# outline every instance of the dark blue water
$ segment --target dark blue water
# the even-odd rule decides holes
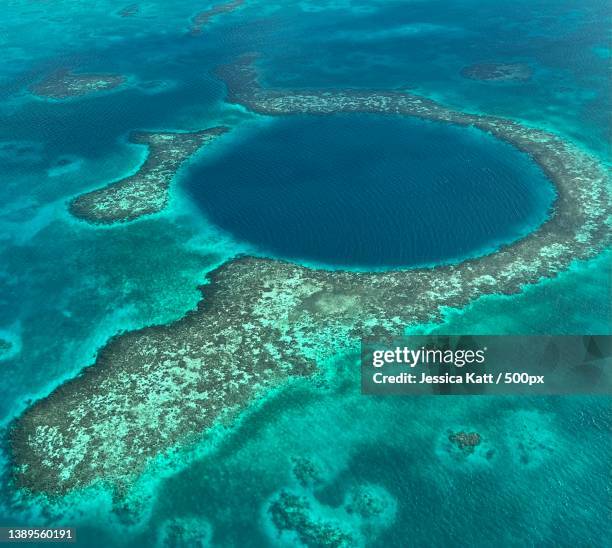
[[[484,253],[499,245],[513,241],[536,227],[545,219],[554,195],[551,184],[531,159],[507,144],[477,130],[405,118],[365,115],[344,115],[328,117],[292,117],[276,121],[237,143],[225,143],[221,152],[191,171],[187,185],[195,200],[212,222],[232,233],[237,239],[250,242],[267,254],[331,265],[376,267],[417,265],[449,261]]]

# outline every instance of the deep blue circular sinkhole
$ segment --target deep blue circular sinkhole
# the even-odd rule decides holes
[[[247,137],[233,141],[231,135],[189,172],[186,185],[194,200],[211,221],[237,238],[252,244],[269,256],[339,267],[381,268],[413,266],[449,262],[486,253],[537,228],[546,218],[554,197],[554,189],[536,163],[527,155],[479,130],[408,118],[370,115],[336,115],[332,116],[295,116],[275,120]]]

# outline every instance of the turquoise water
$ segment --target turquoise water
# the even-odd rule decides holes
[[[213,2],[145,0],[134,17],[116,16],[123,3],[113,1],[37,3],[13,0],[4,6],[0,89],[0,336],[14,343],[15,351],[0,362],[0,415],[5,426],[33,399],[41,397],[92,362],[96,351],[114,332],[175,319],[196,305],[204,273],[240,252],[261,252],[267,242],[231,228],[191,197],[198,173],[212,168],[204,155],[179,175],[167,212],[126,226],[98,229],[70,220],[64,204],[73,196],[136,170],[145,151],[125,141],[130,129],[198,129],[223,122],[233,129],[220,140],[211,161],[221,161],[223,154],[248,154],[258,139],[273,145],[276,131],[295,132],[295,141],[309,134],[298,122],[269,121],[223,103],[224,89],[210,73],[215,66],[247,51],[260,51],[264,80],[271,85],[410,89],[464,110],[511,117],[559,132],[608,162],[610,17],[607,1],[415,2],[330,0],[274,3],[247,0],[244,9],[220,17],[197,38],[188,34],[189,18]],[[360,397],[354,359],[348,356],[326,365],[338,371],[328,389],[298,383],[260,403],[216,449],[184,457],[162,478],[152,478],[141,513],[126,517],[102,494],[77,495],[52,509],[26,498],[18,505],[3,484],[0,525],[59,523],[79,527],[80,546],[152,545],[172,519],[184,519],[191,530],[211,530],[214,546],[268,546],[279,542],[265,512],[271,498],[283,488],[306,494],[318,513],[356,531],[372,545],[519,545],[604,546],[609,536],[610,401],[596,398],[488,399],[377,399]],[[414,330],[458,333],[608,333],[610,328],[610,254],[583,263],[514,297],[485,297],[464,310],[451,310],[441,326],[419,326]],[[49,103],[29,97],[25,86],[57,66],[128,74],[126,90],[64,103]],[[355,485],[375,484],[395,502],[394,526],[366,524],[338,510]],[[525,62],[534,69],[529,82],[490,84],[460,78],[461,67],[476,62]],[[495,452],[492,459],[457,461],[442,441],[448,428],[478,429]],[[321,479],[316,487],[301,488],[291,476],[291,456],[307,456],[319,465]],[[512,182],[528,193],[534,191],[528,167],[513,163],[506,172],[523,174]],[[404,164],[395,158],[387,168],[397,173]],[[18,143],[19,154],[8,152],[5,143]],[[469,147],[476,158],[483,158],[482,147]],[[58,169],[59,160],[71,159],[70,168]],[[457,144],[471,138],[457,130]],[[525,219],[543,208],[524,209]],[[474,241],[474,249],[488,243],[481,238]]]

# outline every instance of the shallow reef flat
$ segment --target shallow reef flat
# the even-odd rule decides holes
[[[57,100],[62,100],[79,97],[102,91],[108,91],[118,87],[126,82],[125,76],[114,74],[92,73],[79,73],[73,72],[67,69],[62,69],[52,73],[42,80],[30,87],[30,91],[37,96]]]
[[[227,2],[216,5],[211,8],[196,14],[193,18],[191,23],[190,32],[193,35],[200,35],[204,26],[208,24],[211,20],[213,18],[224,13],[228,13],[236,10],[244,4],[244,0],[232,0]]]
[[[109,224],[134,220],[142,216],[160,211],[165,207],[168,199],[168,189],[173,178],[182,163],[203,146],[225,132],[227,128],[220,126],[196,132],[186,133],[156,132],[133,132],[130,137],[130,142],[147,145],[149,150],[148,157],[137,173],[110,184],[103,188],[80,195],[70,202],[69,209],[74,216],[94,224]]]
[[[19,468],[19,484],[34,491],[62,493],[101,478],[120,484],[143,469],[149,459],[213,425],[214,421],[233,408],[241,407],[265,389],[285,381],[290,376],[315,374],[316,366],[313,360],[299,354],[276,319],[286,307],[282,287],[276,288],[274,280],[257,278],[263,273],[254,270],[244,279],[243,269],[217,271],[215,276],[226,281],[203,286],[205,296],[198,309],[176,323],[144,329],[116,337],[100,352],[96,366],[86,371],[94,374],[72,380],[23,415],[12,434],[14,456]],[[249,268],[249,261],[234,263]]]
[[[102,348],[94,364],[25,411],[13,424],[10,435],[16,485],[32,491],[58,495],[100,480],[120,489],[128,488],[154,457],[176,449],[180,444],[197,439],[209,426],[244,409],[256,398],[293,377],[317,377],[318,361],[353,347],[360,336],[392,336],[402,334],[407,326],[439,320],[442,307],[460,308],[484,294],[516,294],[524,286],[555,275],[576,260],[596,256],[610,241],[609,172],[598,160],[555,134],[505,119],[457,112],[422,97],[400,93],[358,90],[326,91],[265,90],[259,87],[251,58],[243,58],[239,63],[219,70],[228,85],[230,100],[262,113],[281,116],[296,113],[374,112],[417,117],[482,129],[530,154],[554,183],[558,195],[549,218],[536,232],[489,255],[455,264],[401,271],[359,272],[317,270],[286,262],[264,258],[240,257],[223,264],[209,275],[199,307],[176,322],[118,335]]]

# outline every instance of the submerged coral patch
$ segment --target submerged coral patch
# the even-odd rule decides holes
[[[215,17],[224,13],[228,13],[234,11],[243,5],[245,0],[231,0],[224,3],[221,3],[214,6],[195,15],[192,20],[190,29],[190,33],[195,36],[200,34],[205,26]]]
[[[104,188],[80,195],[70,203],[69,209],[74,216],[95,224],[107,224],[130,221],[145,215],[160,211],[165,207],[168,199],[167,192],[174,175],[183,163],[200,148],[228,129],[224,127],[217,127],[191,133],[147,132],[133,132],[130,138],[132,143],[148,145],[149,151],[148,157],[137,173],[108,185]]]
[[[481,435],[477,432],[470,432],[460,431],[458,432],[452,432],[448,437],[449,441],[458,447],[462,451],[467,454],[472,454],[477,446],[481,444]]]
[[[465,78],[476,80],[496,82],[521,81],[525,81],[530,79],[532,75],[532,70],[529,65],[521,63],[481,63],[464,67],[461,71],[461,75]]]
[[[269,510],[270,518],[274,526],[281,535],[284,531],[292,532],[296,535],[300,542],[307,546],[317,546],[333,548],[346,548],[357,544],[354,534],[348,531],[337,521],[322,519],[315,513],[312,502],[305,496],[299,495],[283,490],[270,505]]]
[[[195,548],[204,548],[211,546],[212,528],[209,523],[197,517],[181,517],[165,520],[160,526],[156,544],[157,548],[173,548],[179,546],[187,546]]]
[[[321,503],[313,493],[308,491],[294,491],[283,489],[274,497],[267,508],[267,515],[273,527],[273,540],[284,546],[296,538],[305,545],[337,548],[366,545],[365,539],[374,539],[384,530],[391,526],[395,520],[397,511],[397,502],[382,486],[371,484],[357,484],[348,490],[341,505],[331,506]]]
[[[4,354],[8,354],[11,349],[13,348],[13,344],[10,341],[0,338],[0,360]]]
[[[88,95],[92,93],[103,91],[108,91],[118,87],[124,83],[126,79],[123,75],[96,73],[79,73],[73,72],[67,69],[61,69],[50,74],[45,78],[31,87],[31,92],[38,96],[46,98],[60,100],[73,98]]]

